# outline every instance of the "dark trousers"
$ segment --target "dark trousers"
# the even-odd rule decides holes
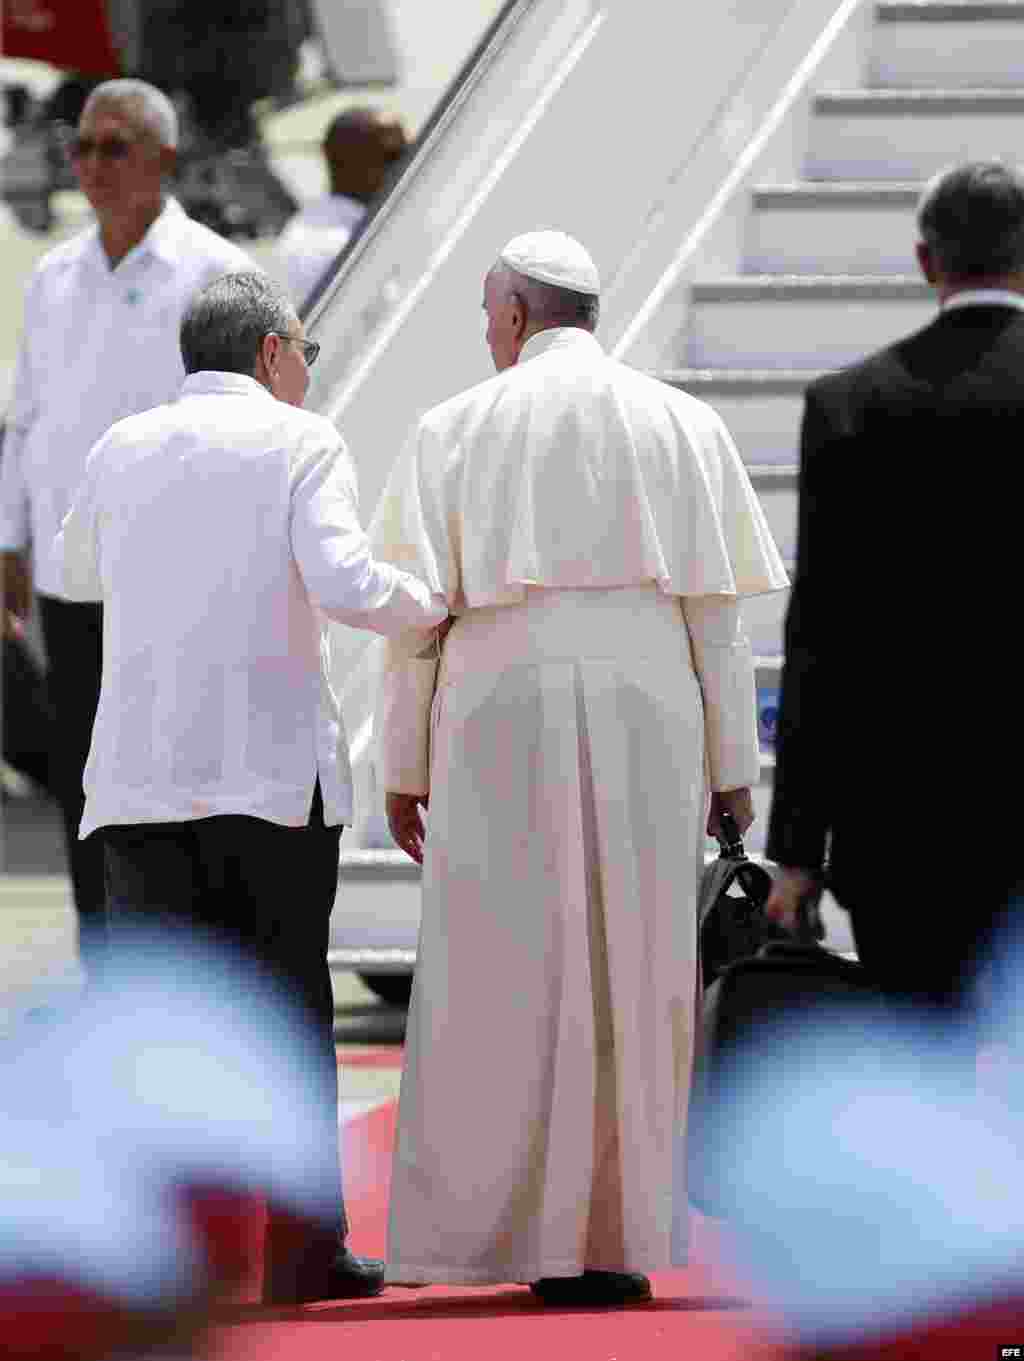
[[[45,675],[27,646],[18,638],[3,639],[2,725],[3,759],[56,799],[59,793],[54,777],[53,763],[57,747],[54,730],[54,716]]]
[[[972,1041],[978,1005],[976,985],[1007,947],[1012,927],[1019,917],[1022,886],[1007,856],[965,856],[957,846],[957,829],[940,829],[933,842],[935,851],[926,850],[902,872],[882,868],[873,880],[867,872],[831,884],[838,903],[848,911],[859,958],[890,1000],[952,1036],[959,1033],[967,1045]],[[945,846],[956,847],[945,862],[938,863]],[[864,855],[866,871],[877,864]]]
[[[337,888],[341,828],[324,826],[321,791],[318,782],[307,827],[289,828],[248,816],[218,816],[186,822],[125,825],[105,827],[108,905],[112,943],[139,917],[191,923],[237,947],[282,982],[292,998],[304,1005],[319,1060],[308,1076],[319,1117],[325,1155],[337,1167],[335,1221],[328,1229],[296,1237],[294,1219],[269,1208],[265,1251],[265,1298],[286,1298],[297,1288],[315,1294],[347,1230],[340,1180],[337,1065],[333,1034],[333,998],[327,958],[330,915]]]
[[[89,751],[99,698],[102,668],[102,608],[101,604],[76,603],[42,595],[38,597],[42,633],[48,661],[47,684],[52,708],[54,749],[51,762],[51,782],[62,809],[69,869],[79,921],[80,947],[86,960],[102,951],[106,938],[104,859],[101,835],[95,833],[82,842],[77,837],[84,807],[83,774]]]

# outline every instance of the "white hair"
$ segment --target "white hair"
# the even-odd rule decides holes
[[[146,82],[135,79],[117,79],[102,83],[91,92],[84,107],[83,114],[99,103],[134,104],[133,116],[155,139],[163,147],[176,148],[178,144],[178,115],[173,103],[161,90]]]
[[[490,272],[497,277],[505,300],[513,293],[519,293],[526,301],[532,316],[548,325],[564,325],[594,331],[598,325],[600,310],[598,295],[585,293],[574,289],[544,282],[525,275],[500,258]]]

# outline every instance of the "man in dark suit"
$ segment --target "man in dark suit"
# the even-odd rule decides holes
[[[829,847],[829,886],[850,916],[859,955],[889,996],[955,1016],[976,968],[1008,907],[1018,875],[1016,809],[1022,748],[1017,652],[1024,512],[1024,178],[1000,163],[978,161],[944,172],[927,186],[918,209],[918,261],[940,304],[939,317],[915,335],[808,387],[802,430],[797,570],[786,625],[786,653],[767,855],[783,867],[768,908],[777,921],[792,925],[801,901],[818,890]]]

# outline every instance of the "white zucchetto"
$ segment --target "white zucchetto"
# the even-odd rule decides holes
[[[600,291],[599,274],[591,256],[578,241],[564,233],[552,230],[542,230],[519,235],[506,244],[499,257],[500,262],[524,276],[550,284],[584,293],[597,295]]]

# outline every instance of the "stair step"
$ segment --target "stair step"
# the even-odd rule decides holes
[[[924,280],[907,276],[882,277],[824,276],[760,276],[708,281],[692,285],[686,355],[693,368],[788,370],[819,370],[847,365],[927,323],[934,312],[933,294]],[[751,462],[780,461],[752,448],[744,453]]]
[[[760,188],[754,191],[743,264],[748,272],[766,275],[790,274],[899,276],[914,273],[915,210],[922,186],[918,183],[803,183]]]
[[[876,90],[872,89],[821,93],[813,100],[813,110],[817,116],[862,116],[880,114],[925,114],[932,116],[991,114],[1019,115],[1024,108],[1024,92],[1018,87],[1002,87],[994,89],[974,88],[944,88]]]
[[[769,467],[792,468],[798,446],[804,387],[819,374],[815,371],[704,369],[683,369],[659,372],[658,377],[709,404],[720,414],[734,439],[752,476],[756,467],[759,476],[766,477]]]
[[[784,558],[795,555],[796,535],[799,425],[802,408],[802,392],[809,375],[793,373],[676,370],[658,374],[661,380],[709,403],[721,415],[737,445],[765,513],[771,532]]]
[[[807,209],[889,207],[913,210],[924,186],[919,182],[897,183],[883,182],[835,182],[802,181],[791,184],[758,187],[754,192],[753,201],[756,208],[770,210],[788,209],[797,206]]]
[[[799,475],[799,466],[797,462],[785,464],[751,464],[747,466],[747,472],[755,486],[763,484],[774,489],[781,484],[795,483]]]
[[[1024,57],[1024,5],[1015,0],[996,3],[884,3],[877,6],[867,82],[876,87],[908,86],[913,87],[977,87],[1012,86],[1019,80]]]
[[[789,275],[785,276],[744,276],[700,282],[693,285],[692,292],[695,301],[706,302],[751,301],[826,301],[831,303],[847,301],[898,300],[926,301],[932,298],[932,290],[923,279],[908,275],[890,277],[850,275],[838,276]]]
[[[1020,155],[1020,129],[1024,106],[1024,92],[1019,87],[994,89],[882,89],[822,94],[813,100],[807,164],[807,178],[826,181],[853,180],[923,181],[947,165],[961,160],[997,158],[1016,163]]]
[[[953,0],[949,3],[943,3],[939,0],[912,0],[908,3],[895,0],[876,5],[876,21],[881,25],[925,22],[946,24],[953,23],[1024,22],[1024,0],[997,0],[986,2],[982,0]]]
[[[676,369],[659,372],[657,376],[662,380],[708,402],[714,402],[716,398],[723,398],[767,395],[784,396],[801,395],[808,384],[828,371],[765,369]]]
[[[754,659],[755,669],[758,673],[762,673],[766,676],[781,674],[784,664],[784,656],[780,653],[768,655],[756,655]]]

